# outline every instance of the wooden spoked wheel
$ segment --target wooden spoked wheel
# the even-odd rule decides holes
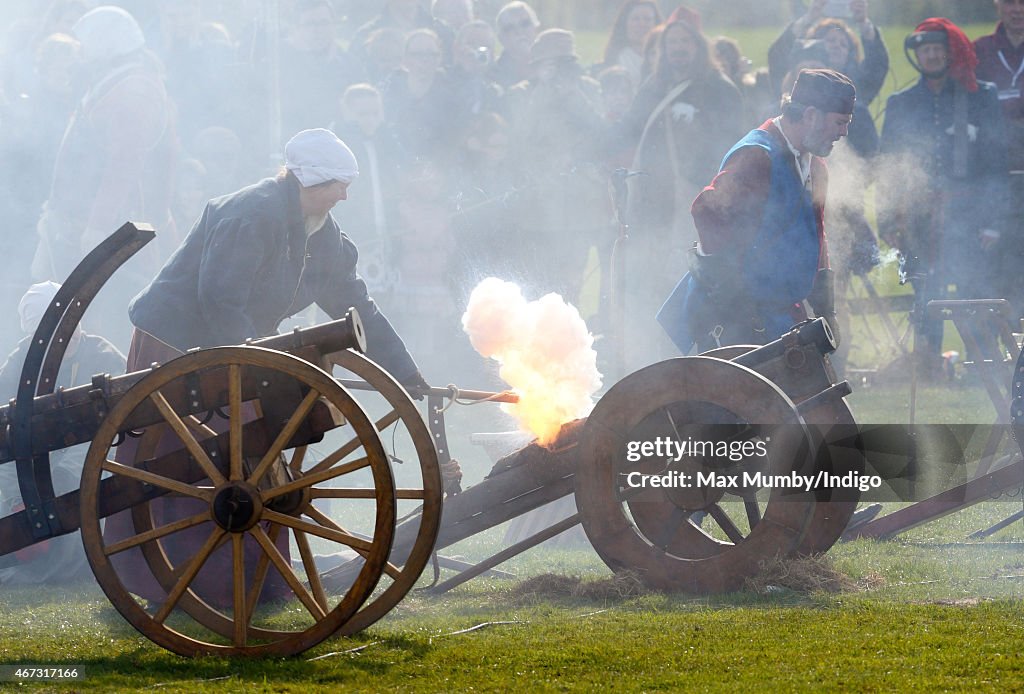
[[[406,463],[392,467],[396,482],[396,501],[399,519],[409,515],[408,523],[419,523],[412,549],[404,551],[393,548],[380,583],[371,598],[339,630],[342,635],[354,634],[372,624],[388,613],[408,592],[416,582],[431,557],[440,525],[442,504],[442,482],[436,447],[421,414],[407,393],[392,376],[366,357],[350,350],[330,355],[330,360],[364,380],[374,388],[385,412],[376,418],[375,425],[386,447],[402,445],[399,439],[412,449],[409,453],[415,457],[416,465]],[[324,577],[325,586],[332,589],[339,580],[343,586],[347,576],[352,576],[363,559],[359,557],[327,573]],[[403,508],[402,503],[417,507],[419,514]],[[363,400],[367,407],[375,404],[369,396]],[[402,452],[399,462],[407,456]]]
[[[613,570],[634,569],[651,588],[710,593],[739,589],[746,578],[755,574],[763,560],[792,553],[802,542],[815,509],[814,494],[778,488],[770,490],[765,501],[758,500],[760,489],[743,484],[744,473],[772,475],[807,474],[815,467],[808,432],[792,403],[778,387],[749,368],[711,357],[688,357],[661,362],[637,371],[616,384],[599,402],[588,419],[581,441],[581,471],[576,476],[576,497],[585,530],[596,551]],[[767,455],[741,455],[738,460],[712,455],[680,455],[665,452],[668,447],[697,441],[727,442],[754,451],[761,442]],[[706,476],[713,471],[717,480],[738,480],[738,486],[722,487],[697,482],[698,473]],[[643,442],[662,442],[662,450],[642,451]],[[669,480],[670,486],[651,486],[651,476]],[[692,520],[697,512],[707,513],[701,525]]]
[[[830,474],[842,476],[849,472],[862,473],[867,465],[862,448],[857,443],[857,424],[846,402],[840,399],[826,402],[811,410],[801,412],[801,416],[808,425],[811,434],[820,453],[818,464],[826,467]],[[807,532],[794,554],[805,555],[826,552],[837,542],[846,528],[859,502],[860,494],[856,488],[835,490],[830,494],[819,493],[816,499],[817,505]],[[730,345],[711,350],[701,355],[730,361],[756,348],[756,345]]]
[[[390,468],[376,428],[353,397],[324,371],[294,356],[254,347],[222,347],[193,352],[165,364],[132,386],[104,419],[87,454],[81,485],[81,528],[87,556],[100,585],[117,610],[145,636],[179,654],[291,655],[304,651],[338,631],[368,598],[387,566],[395,525],[395,490]],[[131,508],[128,535],[114,538],[100,530],[102,480],[119,476],[165,494]],[[339,554],[361,554],[365,559],[358,576],[343,594],[328,594],[320,579]],[[307,445],[338,423],[350,438],[323,458],[312,463],[306,455]],[[333,499],[371,497],[361,519],[333,514]],[[118,462],[111,456],[120,432],[146,427],[134,451],[118,451]],[[203,424],[204,401],[223,415]],[[355,528],[360,522],[369,526],[360,534]]]

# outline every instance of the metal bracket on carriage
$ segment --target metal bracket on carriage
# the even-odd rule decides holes
[[[35,428],[36,396],[52,394],[66,349],[84,313],[104,284],[119,267],[156,236],[152,226],[127,222],[93,249],[72,271],[54,297],[44,313],[29,345],[20,376],[16,400],[9,406],[11,425],[5,432],[11,455],[16,461],[19,490],[27,509],[40,520],[32,524],[33,535],[38,540],[63,532],[58,518],[49,509],[54,496],[53,483],[49,467],[49,451],[63,446],[35,448],[38,432]]]

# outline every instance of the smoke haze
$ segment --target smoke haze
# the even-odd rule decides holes
[[[593,405],[592,395],[601,387],[601,375],[597,370],[593,339],[578,311],[557,294],[550,293],[532,302],[526,299],[517,285],[492,277],[481,282],[472,293],[461,323],[474,348],[483,356],[500,363],[500,376],[520,395],[520,402],[508,408],[522,428],[535,433],[542,444],[551,441],[563,423],[588,415]]]

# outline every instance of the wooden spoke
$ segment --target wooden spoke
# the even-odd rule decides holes
[[[289,466],[292,471],[296,473],[301,473],[301,466],[304,461],[308,446],[304,445],[294,449],[291,461],[290,461]]]
[[[230,455],[230,469],[229,476],[232,481],[242,480],[244,476],[243,470],[242,431],[243,424],[242,403],[241,365],[232,363],[229,367],[229,401],[230,423],[229,443]]]
[[[255,612],[256,605],[263,588],[270,564],[270,556],[264,552],[261,553],[254,571],[251,588],[247,598],[245,609],[245,615],[251,615]],[[282,527],[276,524],[271,524],[267,534],[272,544],[276,544]]]
[[[327,597],[323,587],[319,573],[315,564],[314,557],[309,544],[308,538],[304,532],[297,530],[293,530],[296,542],[307,577],[315,599],[325,613],[328,611]]]
[[[672,416],[667,407],[661,408],[667,419],[673,431],[674,436],[676,441],[679,442],[683,440],[678,430],[678,428]]]
[[[314,474],[330,468],[356,450],[363,444],[359,437],[354,437],[342,446],[313,466],[306,474]]]
[[[357,550],[371,551],[373,547],[372,543],[358,538],[350,534],[319,525],[297,518],[276,512],[265,508],[263,514],[263,518],[276,523],[342,544],[352,547]]]
[[[756,498],[744,499],[744,505],[749,526],[751,530],[761,521],[761,512]]]
[[[666,521],[662,530],[661,535],[656,545],[663,550],[667,550],[668,546],[676,535],[683,524],[687,522],[692,514],[683,508],[673,507],[670,517]]]
[[[310,469],[307,474],[313,474],[331,467],[342,460],[360,447],[362,443],[358,437],[354,437]],[[379,419],[375,423],[375,427],[379,433],[399,420],[401,415],[393,408],[390,412]]]
[[[154,391],[150,396],[150,400],[154,403],[165,420],[185,446],[215,486],[223,485],[226,481],[221,472],[211,460],[180,417],[175,413],[166,399],[159,391]]]
[[[326,615],[314,598],[301,583],[292,569],[262,528],[257,523],[250,531],[294,593],[317,621],[323,619]]]
[[[392,409],[388,414],[382,417],[375,422],[375,427],[379,433],[396,422],[401,418],[396,409]]]
[[[333,469],[327,469],[314,473],[310,472],[295,480],[267,491],[264,495],[264,501],[326,481],[351,473],[370,466],[370,459],[365,457],[350,462]]]
[[[232,533],[233,573],[233,592],[234,612],[233,616],[234,624],[233,644],[237,647],[245,646],[247,638],[248,613],[246,611],[244,546],[244,533]],[[232,410],[233,420],[236,416],[237,410]],[[230,367],[235,368],[236,364]]]
[[[272,464],[277,461],[281,452],[292,438],[320,396],[319,391],[311,388],[303,400],[289,419],[247,481],[254,486],[258,485],[263,476]]]
[[[105,547],[103,552],[109,556],[180,531],[203,523],[211,520],[209,511],[199,513],[130,537]]]
[[[714,504],[707,509],[709,513],[733,543],[738,543],[744,539],[744,535],[742,533],[725,511],[719,504]]]
[[[337,498],[360,499],[375,499],[377,494],[376,490],[372,488],[315,488],[311,490],[311,498]],[[419,488],[401,488],[395,490],[396,499],[404,499],[421,500],[425,498],[425,493],[423,489]]]
[[[188,415],[183,420],[190,430],[194,432],[199,438],[198,440],[202,441],[217,436],[217,433],[207,425],[201,423],[199,419],[194,415]]]
[[[203,565],[226,532],[217,526],[211,533],[204,544],[198,551],[189,563],[184,568],[177,582],[170,592],[164,603],[153,617],[154,622],[161,624],[165,621]]]
[[[354,437],[311,468],[306,474],[314,474],[331,467],[342,460],[360,447],[362,443],[358,437]],[[382,431],[393,424],[401,418],[396,409],[392,409],[389,413],[379,419],[375,423],[375,427],[378,432]]]
[[[111,473],[124,476],[190,497],[206,501],[211,501],[212,488],[202,487],[194,487],[185,483],[137,468],[129,466],[107,459],[102,465],[102,469]]]
[[[322,525],[333,530],[350,535],[355,535],[362,539],[366,536],[360,536],[345,529],[334,521],[329,517],[318,509],[309,504],[304,508],[303,513],[309,516]],[[401,569],[389,561],[385,563],[384,572],[392,578],[396,580],[401,573]],[[367,551],[354,546],[355,551],[359,553],[362,557],[367,557]],[[368,542],[373,538],[365,538]]]

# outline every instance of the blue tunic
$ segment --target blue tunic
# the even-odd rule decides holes
[[[749,314],[750,324],[765,329],[756,335],[762,343],[777,339],[792,326],[791,307],[805,298],[810,292],[819,263],[821,244],[811,191],[804,186],[795,168],[789,148],[765,130],[755,129],[734,145],[723,159],[722,169],[735,152],[744,147],[760,147],[769,155],[771,163],[771,179],[768,197],[752,244],[745,251],[739,248],[739,272],[735,281],[742,282],[742,293],[746,298],[740,306],[717,306],[709,295],[707,288],[698,283],[691,273],[686,274],[659,311],[658,320],[671,338],[684,354],[712,328],[700,316],[710,316],[732,324],[745,321],[749,316],[737,316],[737,311]],[[722,344],[730,344],[729,335],[724,334]]]

